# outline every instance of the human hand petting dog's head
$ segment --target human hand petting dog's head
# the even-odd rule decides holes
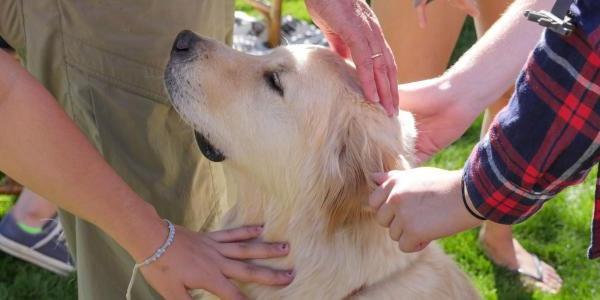
[[[362,0],[305,0],[308,11],[316,25],[321,29],[333,49],[344,58],[352,57],[357,69],[359,79],[366,99],[373,102],[380,102],[390,116],[397,115],[399,98],[397,88],[397,66],[392,52],[384,37],[379,21],[367,3]]]

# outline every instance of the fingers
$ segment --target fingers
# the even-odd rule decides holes
[[[193,299],[185,287],[181,286],[181,288],[177,289],[177,291],[173,294],[168,297],[165,296],[165,298],[177,299],[188,300],[193,300]]]
[[[395,111],[394,107],[391,93],[390,88],[390,83],[388,79],[387,68],[384,56],[380,56],[375,58],[373,63],[373,67],[375,82],[379,99],[381,104],[387,112],[389,116],[395,115]],[[375,53],[381,53],[380,51]]]
[[[388,81],[390,85],[391,98],[394,112],[397,116],[399,109],[399,92],[397,87],[398,85],[398,76],[397,65],[394,57],[392,53],[391,49],[386,42],[387,51],[388,55],[385,55],[387,65],[389,66],[388,73]]]
[[[349,29],[348,40],[346,44],[349,46],[354,62],[356,63],[358,76],[366,98],[372,102],[380,102],[390,117],[396,114],[398,104],[397,81],[397,67],[391,50],[384,37],[380,25],[371,10],[367,7],[362,9],[362,22]]]
[[[417,252],[422,250],[428,246],[430,242],[423,242],[416,239],[414,234],[412,234],[405,232],[403,221],[402,219],[396,216],[391,222],[389,229],[389,234],[391,239],[398,242],[399,249],[404,252],[407,253]]]
[[[331,48],[342,57],[346,59],[350,57],[350,51],[348,47],[344,41],[342,40],[340,36],[334,33],[330,32],[324,32],[325,36],[329,43]]]
[[[384,203],[377,212],[375,218],[377,223],[381,226],[386,227],[390,227],[391,223],[393,220],[395,215],[394,208],[391,204],[387,203]]]
[[[400,239],[399,239],[398,243],[399,249],[403,252],[407,253],[411,253],[420,251],[424,249],[428,246],[430,242],[419,242],[411,238],[413,237],[404,233]]]
[[[261,226],[246,226],[242,227],[212,232],[206,235],[213,240],[221,243],[230,242],[240,241],[252,239],[258,237],[262,233],[263,227]]]
[[[226,243],[217,245],[217,250],[225,257],[236,259],[253,259],[270,258],[286,256],[289,252],[289,245],[285,243]]]
[[[354,13],[360,18],[353,24],[349,27],[343,28],[346,33],[341,35],[346,41],[346,43],[350,49],[352,58],[356,65],[359,80],[366,98],[369,101],[378,103],[380,100],[379,93],[377,89],[374,66],[374,60],[373,55],[380,53],[384,54],[380,50],[381,47],[373,47],[376,42],[375,36],[373,30],[372,20],[375,18],[374,14],[365,2],[359,1],[354,9]]]
[[[402,235],[403,229],[402,231],[402,226],[401,219],[399,218],[394,218],[390,225],[389,232],[390,238],[395,241],[399,241]]]
[[[382,185],[389,177],[388,173],[384,172],[379,172],[381,173],[374,173],[371,175],[371,179],[378,185]]]
[[[287,285],[293,280],[294,276],[291,271],[278,271],[263,267],[258,266],[243,262],[231,260],[228,260],[224,265],[222,269],[224,276],[244,282],[251,282],[268,285]]]
[[[391,49],[386,43],[380,26],[375,15],[366,2],[362,1],[328,1],[326,6],[323,1],[305,1],[308,9],[315,21],[323,31],[332,48],[344,58],[349,52],[356,66],[359,80],[366,100],[377,103],[381,102],[388,115],[396,115],[398,105],[397,80],[397,69]]]
[[[221,299],[232,300],[243,300],[247,299],[235,285],[229,280],[223,276],[219,275],[215,280],[214,284],[210,286],[205,288],[208,291],[212,293]]]
[[[365,96],[366,100],[377,103],[380,102],[375,82],[373,61],[371,51],[367,44],[363,41],[356,43],[353,42],[349,44],[351,51],[353,60],[356,64],[357,74]]]
[[[390,225],[389,232],[390,238],[395,241],[398,241],[398,245],[400,250],[406,253],[418,252],[426,248],[429,244],[429,242],[419,242],[414,239],[411,234],[404,234],[404,230],[401,218],[394,218]]]
[[[385,40],[383,33],[376,19],[370,19],[370,23],[369,23],[373,36],[374,41],[369,43],[371,47],[373,55],[381,55],[372,59],[373,61],[373,67],[378,94],[382,105],[390,116],[396,115],[398,106],[397,72],[397,66],[391,49]]]
[[[391,191],[394,186],[394,182],[393,180],[390,180],[386,181],[373,191],[369,197],[369,204],[373,209],[377,210],[381,210],[383,205],[386,201]]]

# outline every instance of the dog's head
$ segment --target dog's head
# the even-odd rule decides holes
[[[200,149],[208,159],[225,163],[254,177],[258,183],[271,190],[276,190],[282,185],[308,189],[306,197],[321,197],[335,220],[347,221],[353,213],[346,202],[355,197],[366,198],[370,188],[369,174],[407,166],[406,160],[412,152],[414,133],[411,116],[404,113],[397,119],[387,117],[380,105],[365,102],[353,67],[326,48],[307,46],[280,47],[265,56],[254,56],[235,51],[218,42],[200,37],[189,31],[182,31],[175,40],[166,73],[166,85],[174,105],[185,121],[195,128]]]

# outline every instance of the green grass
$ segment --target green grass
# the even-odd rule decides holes
[[[553,296],[537,292],[532,293],[521,288],[518,279],[513,275],[500,268],[496,267],[487,259],[477,243],[478,230],[472,230],[441,241],[442,245],[468,274],[486,299],[571,299],[575,300],[600,298],[600,262],[586,260],[585,253],[589,240],[589,226],[591,219],[596,171],[595,169],[583,185],[568,189],[546,205],[540,213],[523,224],[515,226],[515,235],[526,248],[537,254],[544,260],[555,266],[564,280],[564,286],[560,294]],[[0,252],[0,299],[16,300],[29,299],[76,299],[76,276],[63,278],[22,262]],[[481,122],[480,118],[462,138],[432,160],[429,165],[450,169],[456,169],[461,167],[478,139]],[[465,23],[462,35],[453,54],[452,62],[464,52],[475,40],[474,28],[471,19]],[[284,12],[304,20],[310,20],[302,0],[284,0]],[[0,216],[14,203],[14,197],[0,196]],[[241,0],[236,0],[237,8],[248,11],[252,9]]]
[[[450,253],[471,278],[486,299],[594,299],[595,294],[597,300],[600,289],[596,286],[600,279],[600,263],[596,261],[589,261],[585,255],[589,241],[591,217],[593,204],[596,171],[595,167],[583,185],[568,189],[547,204],[541,212],[527,221],[514,227],[515,235],[524,247],[535,253],[542,259],[555,267],[564,280],[564,286],[560,293],[554,296],[538,292],[531,292],[521,288],[518,277],[503,269],[495,266],[487,259],[477,242],[478,228],[441,241],[446,252]],[[455,169],[461,168],[478,138],[481,120],[478,120],[460,140],[434,158],[429,164],[440,168]]]
[[[63,300],[72,299],[76,299],[76,278],[74,275],[64,278],[27,263],[21,261],[0,251],[0,299],[7,300],[22,300],[29,299],[33,300],[44,299],[59,299]],[[0,195],[0,216],[5,214],[15,201],[15,196]]]
[[[311,19],[306,10],[305,5],[303,0],[284,0],[282,7],[282,15],[292,15],[297,18],[306,21],[310,21]],[[247,2],[243,0],[235,0],[236,9],[244,11],[252,15],[257,16],[261,15],[254,10]]]

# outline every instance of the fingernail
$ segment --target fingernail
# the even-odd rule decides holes
[[[287,243],[282,243],[284,244],[280,244],[280,246],[279,246],[282,251],[286,251],[290,248],[289,247]]]
[[[371,177],[371,180],[375,182],[375,183],[379,185],[385,181],[387,177],[387,173],[383,173],[382,172],[378,173],[372,173],[370,177]]]

